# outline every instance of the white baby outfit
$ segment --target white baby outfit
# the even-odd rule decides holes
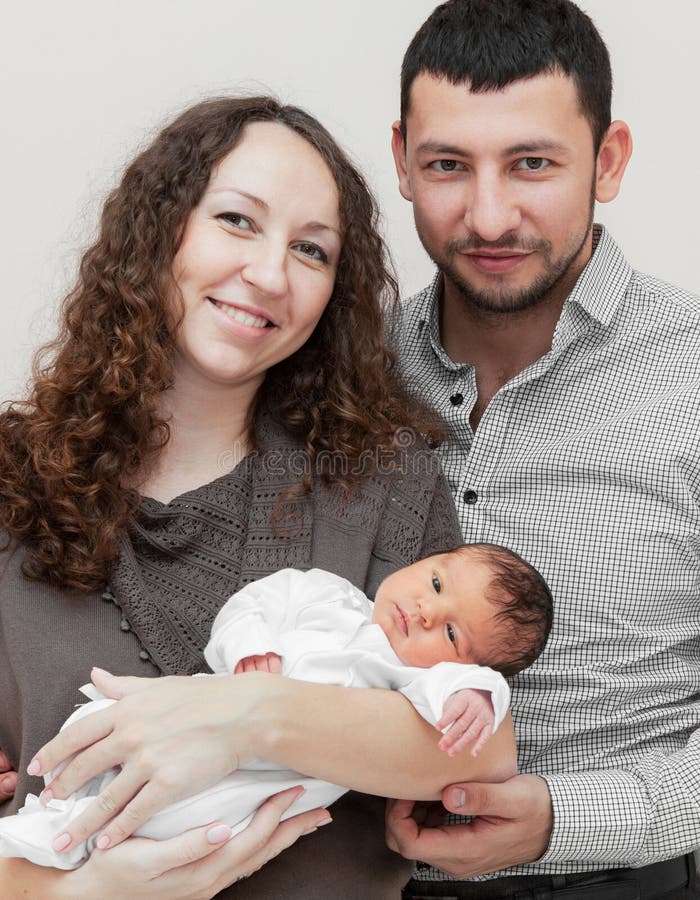
[[[408,698],[419,714],[434,726],[441,717],[444,704],[452,693],[467,688],[490,691],[497,728],[508,709],[509,690],[502,676],[486,667],[444,661],[430,668],[407,667],[397,658],[380,626],[372,623],[372,605],[365,595],[348,581],[318,568],[306,572],[285,569],[250,584],[227,600],[215,619],[204,657],[216,676],[229,676],[241,659],[273,652],[282,657],[282,674],[296,679],[335,685],[398,690]],[[135,833],[140,836],[162,840],[213,821],[223,821],[237,833],[247,825],[258,806],[273,793],[301,784],[307,790],[285,814],[285,818],[315,807],[328,806],[348,789],[258,760],[234,772],[214,786],[162,809]],[[115,777],[116,769],[93,779],[67,800],[51,800],[45,808],[31,793],[17,815],[0,819],[0,856],[19,856],[40,864],[69,870],[83,863],[93,848],[95,837],[63,854],[53,851],[51,841],[92,802],[95,796]],[[91,684],[81,689],[93,701],[78,707],[63,727],[116,701],[104,698]]]

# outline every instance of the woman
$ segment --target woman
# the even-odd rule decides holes
[[[432,458],[413,441],[412,423],[427,432],[432,426],[398,387],[392,359],[382,345],[381,293],[396,293],[376,231],[376,208],[360,176],[321,126],[305,113],[266,98],[208,100],[184,113],[135,160],[105,205],[100,235],[81,263],[79,283],[65,304],[62,332],[27,404],[10,407],[0,418],[0,520],[9,540],[0,565],[0,683],[3,699],[0,744],[21,773],[16,804],[33,785],[22,774],[37,750],[67,715],[93,662],[119,673],[184,675],[203,669],[201,653],[216,611],[236,588],[284,566],[328,568],[372,594],[385,574],[459,540],[451,498]],[[245,759],[264,758],[369,792],[432,798],[451,780],[512,770],[512,736],[504,728],[477,762],[443,760],[432,732],[392,693],[329,688],[251,673],[205,687],[206,679],[100,680],[105,693],[128,694],[107,720],[101,713],[76,740],[92,746],[50,787],[57,798],[92,767],[124,766],[110,793],[72,825],[66,848],[81,828],[95,831],[137,795],[104,832],[112,847],[138,827],[137,818],[219,779]],[[269,833],[283,797],[262,824],[269,842],[251,852],[227,845],[206,856],[206,835],[195,834],[187,851],[168,842],[148,849],[148,872],[143,871],[143,842],[131,839],[67,874],[0,860],[2,884],[28,886],[43,897],[112,896],[210,897],[241,874],[248,875],[298,835],[328,818],[325,813]],[[354,795],[333,810],[336,822],[230,891],[234,897],[394,896],[407,867],[382,847],[379,805]],[[34,776],[63,745],[59,742],[31,763]]]

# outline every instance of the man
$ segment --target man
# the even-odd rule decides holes
[[[442,458],[458,506],[465,538],[506,544],[542,571],[555,595],[555,623],[548,648],[538,662],[511,682],[521,775],[499,785],[456,785],[444,791],[444,805],[476,819],[438,826],[425,805],[395,800],[388,810],[388,846],[436,868],[419,865],[404,897],[698,898],[692,854],[700,836],[700,299],[632,270],[607,231],[593,224],[594,201],[608,202],[616,197],[633,146],[627,124],[610,121],[611,75],[607,49],[591,21],[569,0],[451,0],[435,10],[409,45],[402,69],[401,121],[394,125],[393,146],[401,193],[412,202],[419,237],[439,269],[433,284],[405,304],[398,332],[404,371],[417,392],[445,418],[453,436]]]

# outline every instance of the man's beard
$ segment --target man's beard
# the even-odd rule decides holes
[[[573,286],[567,277],[588,239],[593,220],[595,198],[592,192],[587,223],[580,236],[568,244],[564,253],[556,259],[552,258],[552,243],[544,239],[519,240],[513,233],[507,233],[496,241],[488,242],[474,235],[461,240],[451,240],[446,244],[444,254],[437,255],[425,244],[419,231],[424,247],[444,277],[452,283],[466,306],[488,313],[517,313],[534,307],[556,294],[559,287],[563,287],[568,293]],[[506,250],[540,253],[545,269],[528,285],[519,289],[498,288],[497,275],[491,276],[497,284],[490,290],[478,290],[459,273],[454,264],[454,257],[458,252]]]

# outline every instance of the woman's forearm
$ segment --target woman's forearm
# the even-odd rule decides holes
[[[33,864],[24,859],[14,858],[1,858],[0,863],[0,883],[3,900],[34,900],[39,897],[43,900],[68,900],[76,895],[71,893],[69,883],[70,873],[55,869]]]
[[[252,740],[258,756],[313,776],[366,792],[398,798],[422,800],[439,799],[444,786],[459,781],[502,781],[516,774],[515,745],[511,718],[509,714],[478,757],[473,759],[468,750],[452,758],[436,747],[441,734],[423,719],[400,693],[388,690],[343,688],[262,675],[268,679],[256,710],[256,721]]]

